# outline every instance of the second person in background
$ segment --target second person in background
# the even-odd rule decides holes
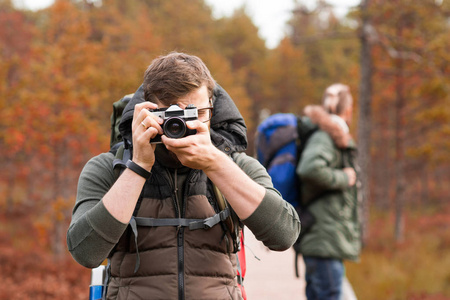
[[[314,217],[316,221],[301,240],[300,249],[304,259],[306,270],[305,278],[306,282],[306,295],[308,300],[341,300],[343,281],[345,277],[345,271],[343,260],[358,260],[361,248],[357,182],[356,147],[349,131],[349,125],[352,119],[353,105],[353,100],[348,86],[341,84],[333,84],[325,90],[322,106],[307,106],[304,111],[314,124],[318,124],[320,129],[313,134],[308,140],[297,168],[297,173],[302,183],[302,200]]]

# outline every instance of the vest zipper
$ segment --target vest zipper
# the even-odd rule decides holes
[[[181,227],[177,227],[177,253],[178,259],[177,257],[178,263],[178,300],[184,300],[184,240],[183,242],[184,236],[184,229]],[[177,181],[177,170],[174,171],[174,177],[168,169],[165,169],[167,175],[169,179],[169,183],[173,191],[174,199],[174,204],[175,214],[177,218],[182,218],[182,213],[180,207],[180,203],[178,197],[177,188],[178,190]]]
[[[175,214],[177,218],[181,218],[181,213],[179,201],[177,191],[178,187],[177,186],[177,180],[176,182],[177,172],[175,168],[174,176],[172,176],[171,172],[167,169],[165,169],[166,172],[169,179],[168,181],[171,188],[172,188],[174,196],[174,202]]]
[[[185,296],[184,295],[184,228],[180,227],[177,230],[177,242],[178,264],[178,288],[179,300],[184,300]],[[178,216],[180,218],[184,217],[184,213],[180,204],[180,200],[178,197],[177,168],[174,171],[174,180],[173,180],[175,187],[174,192],[177,205],[177,208],[179,212]]]
[[[184,228],[180,227],[177,230],[177,243],[178,265],[178,300],[184,300],[185,298],[184,258]],[[176,214],[178,218],[185,218],[185,210],[186,206],[184,202],[180,204],[177,191],[178,187],[177,180],[177,169],[175,169],[173,178],[169,170],[166,169],[167,173],[169,176],[170,180],[169,180],[174,192],[175,200],[175,206]],[[186,177],[184,185],[187,186],[189,182],[193,175],[197,171],[191,171],[187,177]],[[183,198],[187,199],[188,188],[184,188]]]
[[[184,300],[185,297],[184,292],[184,228],[179,228],[178,231],[178,280],[179,284],[178,286],[179,300]]]
[[[184,300],[185,296],[184,265],[184,232],[185,228],[178,228],[178,265],[179,271],[178,269],[179,289],[179,300]],[[184,201],[182,201],[180,211],[180,217],[185,218],[186,202],[188,195],[188,189],[187,187],[193,175],[197,171],[191,171],[186,178],[184,184],[184,190],[183,197]]]

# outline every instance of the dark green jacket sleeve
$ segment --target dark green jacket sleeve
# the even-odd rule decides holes
[[[342,169],[341,157],[337,151],[341,151],[335,147],[333,142],[329,135],[322,131],[316,131],[307,142],[305,149],[302,154],[300,162],[297,168],[297,173],[307,186],[319,191],[340,190],[346,189],[348,186],[348,178]],[[305,198],[310,198],[308,194]]]
[[[259,241],[272,250],[283,251],[291,247],[296,240],[300,232],[300,223],[298,215],[292,205],[285,201],[277,190],[273,188],[272,181],[265,168],[255,159],[243,154],[239,154],[234,157],[235,161],[244,172],[256,182],[266,188],[266,193],[262,202],[251,216],[242,221],[252,232]]]
[[[74,259],[82,265],[91,268],[96,267],[104,261],[119,239],[125,230],[128,224],[123,224],[112,216],[107,210],[101,201],[103,197],[114,183],[115,177],[112,168],[113,155],[109,153],[105,153],[91,159],[85,166],[82,171],[79,178],[76,202],[72,214],[72,219],[67,234],[67,242],[68,248]]]

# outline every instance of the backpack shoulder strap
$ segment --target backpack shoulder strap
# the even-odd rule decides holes
[[[132,98],[133,94],[130,94],[125,96],[119,100],[113,103],[113,111],[111,115],[111,131],[110,144],[110,148],[113,148],[115,145],[123,140],[123,138],[121,134],[119,129],[119,125],[121,121],[123,112],[126,106]]]
[[[232,237],[233,241],[233,252],[239,251],[240,245],[240,228],[242,227],[238,217],[232,208],[228,204],[224,196],[217,186],[213,182],[213,187],[216,200],[220,211],[230,210],[230,214],[227,217],[224,222]]]
[[[126,162],[131,158],[131,152],[129,148],[125,148],[124,146],[124,142],[123,141],[116,144],[111,148],[109,152],[111,152],[115,157],[113,161],[113,168],[115,176],[115,180],[117,180],[121,173],[125,170],[126,166]]]
[[[297,131],[298,135],[297,140],[297,163],[299,162],[301,154],[303,151],[305,147],[307,141],[312,135],[315,132],[319,129],[318,125],[314,124],[309,121],[307,117],[297,116],[296,115],[297,121]]]

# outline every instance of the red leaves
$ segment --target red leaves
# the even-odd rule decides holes
[[[62,261],[55,261],[46,253],[39,250],[39,248],[18,251],[7,244],[0,243],[0,271],[2,275],[2,282],[0,285],[0,299],[31,299],[35,300],[54,299],[87,299],[89,294],[90,274],[90,270],[77,265],[71,258],[67,258]]]

